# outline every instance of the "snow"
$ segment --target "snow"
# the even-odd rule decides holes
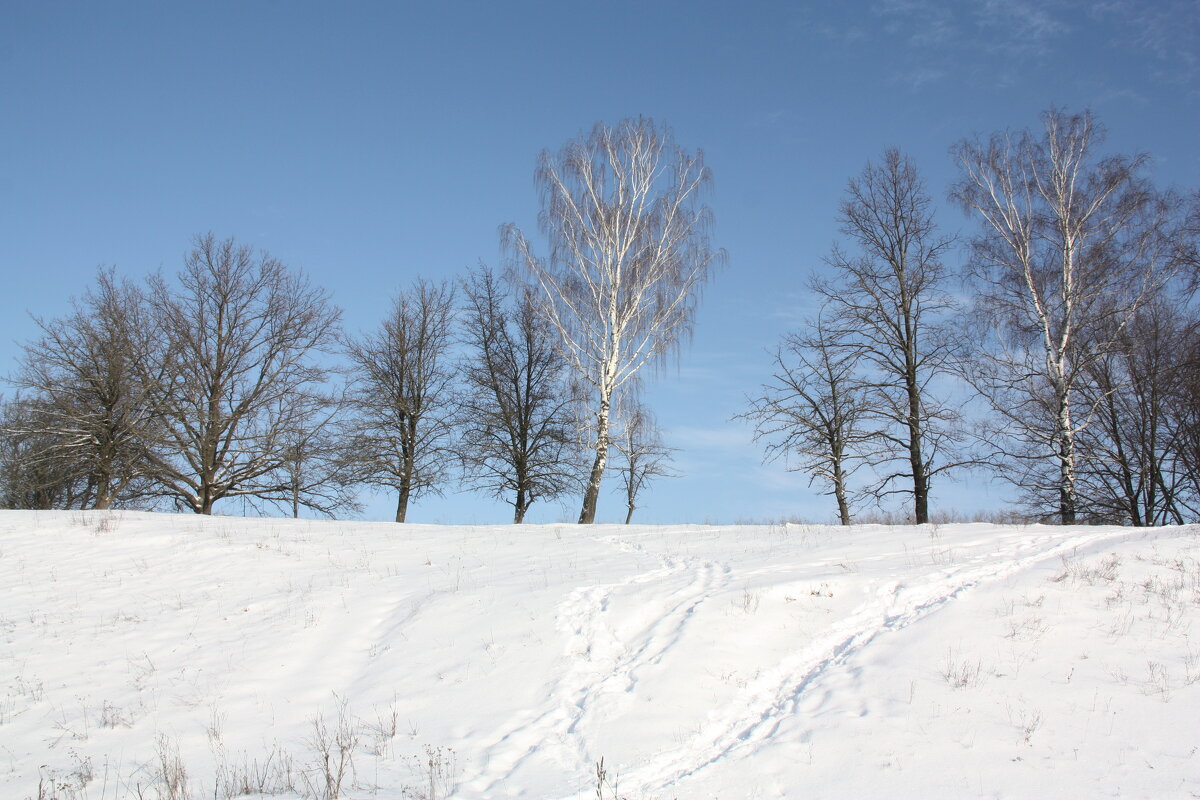
[[[906,527],[549,525],[456,527],[99,512],[0,512],[0,798],[227,797],[249,790],[280,797],[596,798],[596,762],[605,759],[605,798],[948,797],[1188,797],[1200,792],[1195,718],[1200,706],[1200,647],[1189,640],[1200,615],[1200,540],[1197,529],[964,525]],[[347,770],[340,784],[326,781],[321,742]]]

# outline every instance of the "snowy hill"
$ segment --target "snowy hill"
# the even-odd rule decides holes
[[[88,512],[0,512],[0,798],[236,797],[595,798],[601,757],[605,798],[998,797],[1189,797],[1200,793],[1200,641],[1200,541],[1196,530],[972,525],[885,527],[522,526],[455,527]]]

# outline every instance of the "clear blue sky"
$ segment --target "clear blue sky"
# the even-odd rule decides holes
[[[755,3],[667,2],[213,2],[77,3],[0,1],[0,374],[12,369],[19,342],[35,334],[28,315],[59,316],[105,263],[132,277],[177,268],[193,234],[234,235],[305,271],[332,291],[351,331],[375,327],[396,291],[416,277],[450,278],[480,260],[499,263],[497,226],[511,220],[535,232],[534,158],[601,121],[644,114],[671,125],[683,146],[703,149],[715,176],[715,241],[729,251],[729,266],[707,287],[693,344],[651,383],[650,397],[685,477],[661,481],[645,499],[639,522],[728,522],[793,514],[831,520],[831,502],[776,466],[763,466],[745,428],[728,420],[769,374],[769,348],[813,309],[803,283],[836,238],[836,210],[847,180],[890,145],[915,158],[940,206],[944,229],[969,235],[975,225],[943,201],[955,171],[946,150],[964,135],[1036,125],[1038,112],[1052,105],[1093,110],[1110,130],[1110,150],[1150,152],[1159,184],[1200,187],[1200,1],[1003,0]],[[413,521],[482,522],[508,520],[507,506],[454,493],[418,502],[409,513]],[[935,486],[934,505],[997,507],[1002,497],[973,478]],[[576,517],[574,501],[533,509],[532,522]],[[617,495],[601,496],[601,519],[621,518]],[[391,499],[370,506],[369,517],[389,518]]]

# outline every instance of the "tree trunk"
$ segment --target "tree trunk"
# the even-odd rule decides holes
[[[1064,525],[1072,525],[1076,523],[1076,502],[1073,443],[1069,435],[1063,434],[1061,443],[1060,464],[1060,485],[1059,489],[1060,503],[1060,522]]]
[[[610,398],[606,397],[601,400],[600,407],[597,413],[597,432],[596,455],[585,494],[578,524],[593,524],[595,519],[599,492],[606,465],[609,446],[609,426]]]
[[[928,482],[924,474],[917,474],[914,478],[914,510],[915,524],[925,524],[929,523],[928,500]],[[918,454],[914,460],[913,466],[914,470],[921,469],[923,473],[923,465]]]
[[[1069,397],[1064,397],[1060,404],[1058,422],[1059,426],[1060,462],[1060,524],[1071,525],[1076,524],[1076,487],[1074,433],[1072,426]]]
[[[595,521],[599,491],[606,463],[606,449],[598,448],[585,494],[578,524],[591,524]]]
[[[406,514],[410,493],[410,488],[406,485],[399,490],[395,522],[400,523],[405,523]]]
[[[516,501],[514,505],[514,524],[519,524],[523,523],[527,510],[529,504],[526,500],[526,491],[522,488],[518,488],[516,495]]]
[[[1076,518],[1075,499],[1070,488],[1065,481],[1060,489],[1060,522],[1064,525],[1072,525],[1076,523]],[[1066,469],[1066,465],[1064,463],[1064,473]]]
[[[928,523],[928,481],[922,452],[923,434],[921,427],[921,390],[917,379],[916,364],[912,334],[909,332],[905,360],[905,379],[908,398],[908,429],[910,466],[913,479],[914,518],[917,525]]]
[[[95,495],[91,507],[96,510],[109,510],[112,500],[112,473],[107,459],[102,458],[102,466],[97,469],[94,474],[95,488]]]
[[[835,461],[833,468],[833,478],[835,499],[837,503],[840,523],[843,527],[851,525],[851,517],[845,489],[845,476],[842,469],[840,455]]]

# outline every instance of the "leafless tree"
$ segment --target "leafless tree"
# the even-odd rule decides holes
[[[966,211],[980,216],[984,232],[974,241],[972,273],[979,294],[973,319],[985,325],[986,340],[973,357],[966,376],[991,405],[999,420],[996,456],[1014,482],[1025,489],[1033,502],[1053,501],[1059,521],[1073,524],[1078,513],[1076,436],[1094,419],[1095,404],[1080,404],[1079,386],[1096,360],[1103,356],[1145,299],[1161,283],[1163,267],[1172,256],[1160,252],[1162,207],[1140,174],[1147,157],[1098,156],[1104,130],[1088,111],[1077,115],[1053,109],[1042,114],[1043,132],[1000,133],[959,143],[954,150],[962,175],[951,195]]]
[[[469,487],[506,500],[514,507],[514,523],[522,523],[529,507],[538,499],[551,500],[581,485],[581,466],[573,428],[572,399],[565,381],[565,364],[557,348],[556,335],[540,311],[532,287],[516,287],[514,300],[492,271],[482,266],[462,283],[466,305],[462,328],[468,352],[461,370],[463,390],[458,402],[459,455]]]
[[[712,179],[700,152],[691,155],[676,144],[668,130],[645,118],[627,119],[612,127],[598,123],[587,136],[568,142],[558,154],[541,153],[536,178],[543,199],[539,225],[549,244],[548,256],[540,257],[515,225],[504,226],[504,239],[541,293],[547,318],[560,338],[564,358],[590,392],[591,446],[595,453],[578,521],[593,523],[611,439],[610,420],[614,396],[646,364],[674,352],[691,329],[700,289],[724,254],[709,244],[710,212],[701,199]]]
[[[1087,379],[1080,384],[1081,405],[1095,409],[1092,423],[1080,431],[1077,443],[1080,460],[1078,490],[1080,506],[1089,519],[1138,526],[1183,523],[1188,471],[1181,459],[1180,445],[1185,441],[1185,429],[1180,423],[1178,403],[1183,395],[1192,319],[1185,308],[1164,298],[1145,303],[1088,368]]]
[[[296,519],[304,509],[333,519],[340,513],[362,510],[355,489],[355,474],[352,458],[348,458],[345,450],[347,425],[343,417],[345,406],[344,399],[322,393],[311,397],[303,425],[284,431],[281,438],[282,446],[277,482],[286,488],[286,499],[282,501],[272,498],[272,504],[285,506]]]
[[[1175,343],[1176,365],[1171,406],[1171,425],[1176,455],[1185,488],[1179,503],[1185,506],[1193,519],[1200,517],[1200,323],[1193,305],[1189,305],[1183,326],[1183,334]],[[1173,239],[1179,244],[1179,260],[1185,285],[1184,298],[1193,304],[1200,285],[1200,190],[1194,190],[1188,198],[1185,221]]]
[[[452,458],[451,385],[454,370],[448,354],[454,342],[454,289],[447,283],[433,284],[419,279],[411,289],[398,295],[380,330],[346,342],[344,349],[351,363],[353,386],[349,396],[354,413],[349,444],[357,480],[370,485],[394,489],[398,495],[395,522],[405,522],[409,501],[429,492],[438,492]]]
[[[0,508],[43,510],[87,507],[92,501],[87,482],[77,462],[72,459],[70,449],[63,447],[58,434],[34,423],[45,415],[37,406],[40,402],[19,398],[0,402]]]
[[[878,497],[898,492],[912,495],[915,522],[928,523],[930,482],[936,475],[961,465],[954,453],[956,414],[936,397],[931,384],[950,372],[952,348],[945,330],[945,315],[953,306],[945,288],[947,276],[941,257],[953,240],[939,235],[934,220],[932,202],[914,164],[896,148],[886,150],[880,164],[868,163],[860,175],[850,180],[840,211],[841,231],[858,251],[853,255],[836,246],[827,261],[834,275],[813,282],[813,288],[824,297],[836,337],[844,344],[853,344],[863,386],[869,390],[869,404],[881,420],[877,433],[884,444],[874,465],[879,475],[872,492]]]
[[[311,423],[315,398],[326,381],[329,371],[315,360],[316,353],[330,350],[335,341],[340,314],[325,291],[265,253],[259,254],[232,238],[219,241],[211,234],[197,236],[178,276],[178,287],[172,287],[161,275],[151,279],[150,302],[171,339],[170,380],[162,385],[163,430],[153,456],[153,474],[161,494],[200,514],[210,514],[216,501],[236,497],[288,501],[291,489],[279,476],[286,459],[288,437]]]
[[[1194,294],[1200,287],[1200,188],[1192,191],[1186,202],[1185,218],[1174,239],[1177,244],[1177,260],[1188,283],[1190,292]]]
[[[1186,328],[1186,334],[1177,345],[1177,379],[1172,383],[1175,394],[1172,400],[1171,430],[1177,463],[1183,486],[1179,499],[1180,505],[1185,507],[1191,520],[1200,519],[1200,325],[1193,318]]]
[[[876,433],[870,426],[866,390],[856,373],[857,349],[843,338],[843,334],[831,332],[819,316],[805,335],[789,334],[775,354],[775,372],[770,382],[763,385],[760,395],[750,400],[750,409],[739,417],[755,422],[755,440],[766,441],[765,459],[781,460],[789,470],[804,472],[826,485],[836,500],[840,524],[850,525],[852,516],[852,494],[849,483],[854,474],[867,460],[869,443],[876,438]]]
[[[42,335],[24,345],[18,372],[11,382],[25,394],[24,412],[19,418],[26,428],[12,433],[23,435],[25,443],[41,442],[28,456],[57,464],[56,471],[68,465],[86,485],[83,503],[100,510],[142,494],[149,450],[160,423],[161,384],[164,379],[164,332],[154,315],[149,313],[142,291],[118,279],[113,269],[99,270],[95,286],[74,302],[72,312],[60,319],[35,319]]]
[[[658,477],[673,477],[677,474],[668,467],[674,449],[666,446],[662,441],[661,433],[651,412],[630,392],[626,392],[618,404],[618,429],[612,443],[618,455],[616,468],[621,480],[621,490],[626,502],[625,524],[630,524],[637,505],[638,498],[646,487]]]

